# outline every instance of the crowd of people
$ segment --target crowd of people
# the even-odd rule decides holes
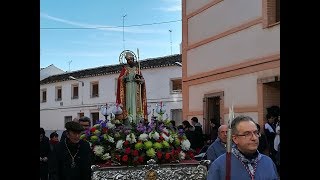
[[[269,108],[263,130],[250,116],[239,116],[234,119],[231,124],[232,140],[232,152],[231,158],[232,168],[230,176],[242,179],[277,179],[280,171],[280,114],[272,111],[275,111]],[[46,137],[44,129],[40,127],[40,180],[87,180],[91,179],[92,151],[88,142],[80,140],[80,134],[91,127],[91,122],[90,118],[84,116],[79,119],[76,118],[72,121],[65,124],[66,130],[63,132],[59,142],[59,135],[55,132],[50,133],[50,139]],[[226,175],[226,158],[227,136],[228,126],[224,124],[220,125],[215,124],[210,127],[216,129],[216,136],[212,136],[213,140],[207,141],[203,132],[202,127],[197,117],[193,117],[190,124],[186,119],[180,126],[175,127],[175,121],[171,121],[171,130],[176,131],[183,131],[190,142],[192,148],[196,155],[205,149],[205,155],[200,159],[207,159],[212,162],[209,166],[207,179],[223,179]]]
[[[65,126],[66,129],[63,133],[59,142],[59,135],[55,132],[50,133],[50,139],[45,136],[45,132],[43,128],[40,128],[40,180],[91,180],[92,153],[91,148],[88,142],[80,140],[80,136],[83,131],[91,127],[91,123],[90,118],[84,116],[84,117],[66,123]]]
[[[262,129],[250,116],[239,116],[234,119],[231,124],[232,140],[232,149],[231,158],[232,168],[230,174],[231,179],[278,179],[278,175],[280,171],[280,110],[278,106],[267,107],[266,121]],[[44,129],[40,127],[40,180],[87,180],[91,179],[92,152],[90,145],[87,141],[80,140],[80,135],[91,127],[91,122],[90,118],[84,116],[79,119],[76,118],[72,121],[65,124],[66,130],[63,132],[59,142],[59,136],[56,132],[50,133],[50,139],[46,137]],[[211,160],[207,180],[217,180],[224,179],[226,175],[226,157],[227,137],[228,125],[220,125],[221,119],[216,117],[210,120],[211,134],[206,136],[203,132],[203,129],[197,117],[191,117],[191,123],[185,119],[180,126],[175,127],[175,121],[171,121],[171,130],[176,131],[183,131],[190,142],[191,146],[196,155],[202,154],[201,159]],[[141,118],[147,121],[147,110],[145,86],[145,82],[140,70],[140,66],[137,67],[137,60],[131,51],[124,51],[124,55],[128,65],[124,65],[118,79],[118,88],[116,100],[117,104],[122,104],[122,109],[116,118],[128,119],[130,117],[133,122],[137,123]]]

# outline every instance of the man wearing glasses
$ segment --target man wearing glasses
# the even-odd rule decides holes
[[[259,153],[257,150],[259,144],[259,140],[260,134],[255,123],[251,117],[247,116],[238,116],[232,121],[231,125],[232,137],[232,141],[236,145],[232,147],[231,160],[231,180],[237,179],[238,180],[261,180],[263,179],[274,180],[278,179],[278,176],[275,164],[273,162],[269,157]],[[219,157],[211,164],[207,178],[207,180],[224,180],[226,176],[226,153]]]

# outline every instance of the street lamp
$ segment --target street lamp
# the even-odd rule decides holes
[[[76,78],[72,76],[69,76],[69,79],[75,80],[79,82],[81,82],[82,86],[81,95],[81,103],[83,106],[83,92],[84,82],[79,80]]]

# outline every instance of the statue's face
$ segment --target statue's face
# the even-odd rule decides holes
[[[128,64],[131,65],[134,63],[134,58],[132,54],[128,52],[129,53],[126,53],[125,59],[126,59]]]

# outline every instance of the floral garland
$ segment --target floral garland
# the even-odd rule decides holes
[[[133,166],[145,164],[148,160],[153,159],[158,163],[168,163],[179,162],[185,159],[194,159],[194,150],[190,149],[190,142],[185,135],[183,130],[175,131],[170,128],[170,120],[159,121],[155,121],[155,119],[151,119],[151,122],[146,124],[140,123],[136,125],[132,124],[132,126],[128,127],[118,123],[116,125],[114,120],[106,122],[101,120],[89,130],[81,135],[81,139],[88,141],[91,145],[94,156],[94,163],[99,164],[112,165],[116,164],[118,165]]]

